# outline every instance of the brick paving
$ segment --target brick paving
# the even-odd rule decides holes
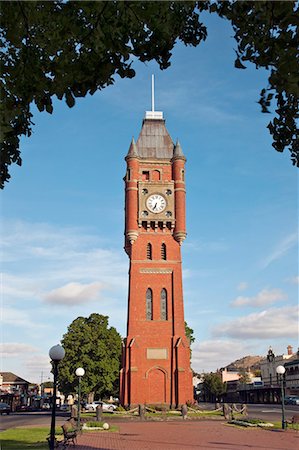
[[[299,449],[299,432],[292,430],[266,430],[254,428],[238,428],[228,425],[223,422],[203,421],[185,421],[180,422],[136,422],[116,423],[119,428],[119,432],[95,432],[85,433],[79,437],[75,450],[184,450],[207,449],[230,450],[292,450]]]

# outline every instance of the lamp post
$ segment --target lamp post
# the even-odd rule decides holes
[[[53,368],[54,381],[53,386],[52,409],[51,424],[50,435],[49,446],[50,450],[54,450],[55,442],[55,426],[56,404],[57,386],[58,366],[59,362],[64,358],[65,354],[63,347],[58,344],[52,347],[49,351],[49,355],[51,359]]]
[[[82,368],[80,367],[76,369],[75,373],[78,378],[78,418],[77,427],[79,431],[80,429],[80,419],[81,401],[81,377],[84,376],[85,372],[86,371]]]
[[[280,365],[276,367],[276,372],[279,378],[279,381],[281,385],[281,395],[282,413],[282,429],[285,429],[285,414],[284,395],[284,381],[285,367],[281,365]]]

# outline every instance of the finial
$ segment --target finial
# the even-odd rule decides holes
[[[151,81],[151,111],[146,111],[145,115],[145,119],[163,120],[163,112],[157,111],[155,111],[155,106],[154,79],[154,74],[152,74]]]

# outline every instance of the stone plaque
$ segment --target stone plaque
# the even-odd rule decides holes
[[[166,348],[147,348],[147,359],[167,359],[168,357]]]

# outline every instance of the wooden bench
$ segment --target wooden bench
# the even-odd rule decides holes
[[[294,430],[294,425],[299,425],[299,414],[295,414],[291,419],[292,420],[288,420],[285,422],[289,425],[293,425],[292,426]],[[297,427],[296,428],[297,430]]]
[[[62,427],[64,439],[62,442],[63,448],[65,448],[70,445],[71,442],[74,447],[76,444],[77,435],[77,431],[75,428],[74,424],[71,420],[66,422],[62,425]]]

